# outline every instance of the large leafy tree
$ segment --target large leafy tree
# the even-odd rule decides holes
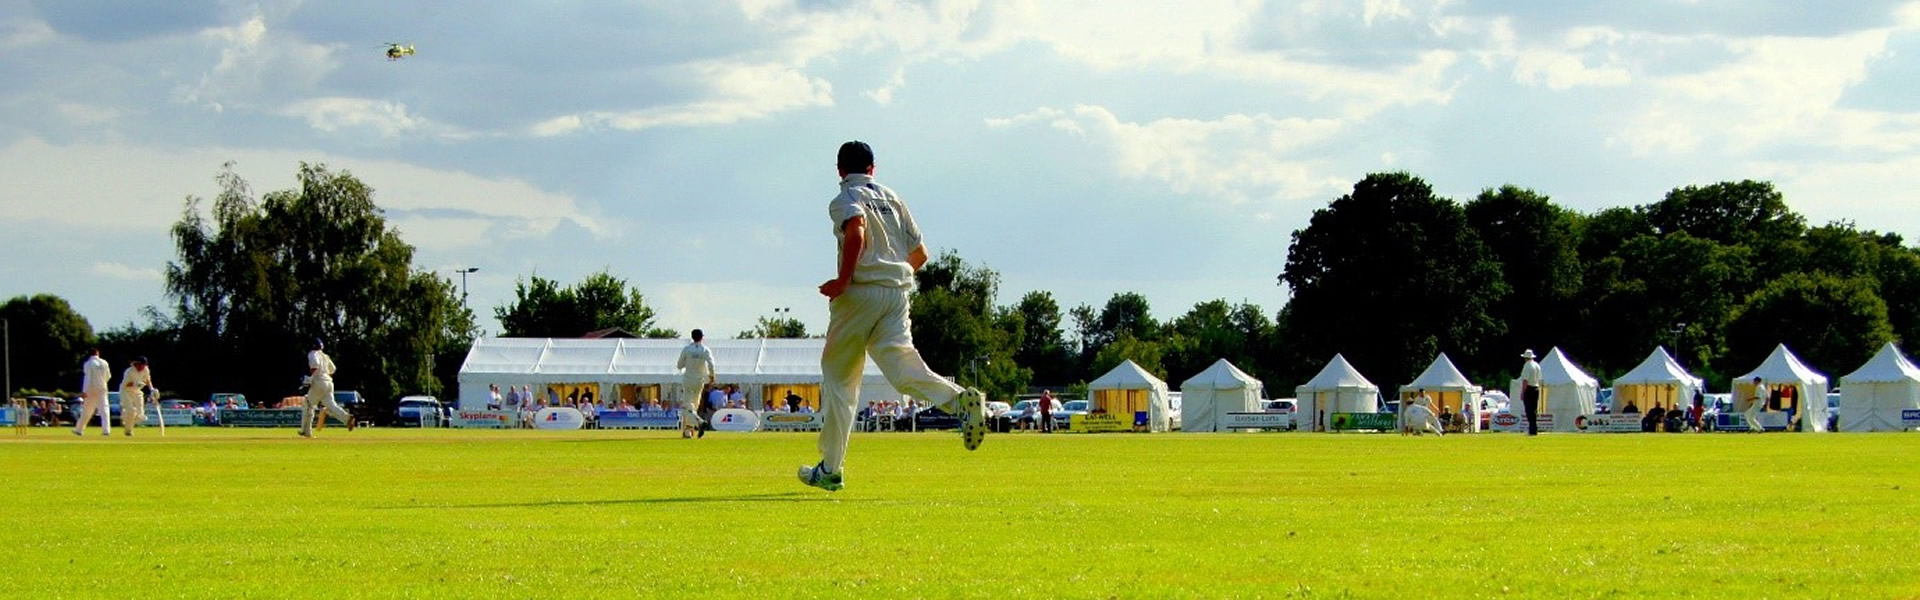
[[[87,320],[76,312],[64,298],[49,293],[15,297],[0,306],[0,317],[7,321],[10,340],[9,357],[12,368],[12,382],[16,389],[25,388],[43,390],[77,390],[81,387],[79,364],[96,340],[93,328]]]
[[[1748,297],[1732,319],[1728,331],[1729,351],[1721,367],[1722,373],[1737,373],[1736,369],[1749,368],[1758,364],[1778,343],[1784,343],[1812,367],[1836,375],[1864,363],[1879,346],[1893,339],[1893,330],[1889,323],[1886,305],[1874,291],[1874,283],[1866,277],[1841,278],[1825,273],[1795,273],[1778,278]]]
[[[916,274],[916,290],[911,299],[910,315],[912,335],[923,358],[935,371],[953,378],[965,385],[983,389],[995,398],[1004,399],[1021,392],[1032,379],[1032,370],[1013,360],[1019,341],[1024,338],[1024,319],[1018,311],[994,306],[993,302],[999,288],[999,273],[986,267],[970,265],[955,253],[948,251],[933,259]]]
[[[1294,232],[1281,282],[1291,290],[1292,297],[1284,326],[1289,342],[1301,346],[1301,355],[1320,362],[1338,352],[1384,383],[1409,379],[1440,350],[1466,359],[1468,372],[1487,372],[1494,367],[1481,352],[1484,343],[1503,332],[1490,309],[1508,293],[1497,264],[1477,238],[1458,204],[1434,194],[1428,183],[1408,173],[1383,173],[1370,175],[1354,185],[1353,191],[1315,212],[1307,228]]]
[[[1074,354],[1068,346],[1062,326],[1062,314],[1058,303],[1050,292],[1034,291],[1025,295],[1014,309],[1020,315],[1022,323],[1022,336],[1014,356],[1016,362],[1033,370],[1035,382],[1042,384],[1063,385],[1079,379]]]
[[[413,248],[387,226],[383,212],[374,204],[373,189],[349,173],[303,162],[297,174],[298,187],[254,197],[248,185],[228,166],[217,178],[222,190],[204,213],[201,199],[190,197],[182,217],[171,230],[180,256],[166,268],[166,289],[174,304],[175,374],[167,380],[193,396],[212,391],[239,391],[263,398],[276,398],[291,392],[304,369],[304,353],[313,338],[324,339],[339,366],[338,389],[360,391],[375,402],[387,402],[399,393],[442,391],[441,379],[459,365],[442,357],[462,355],[474,332],[472,315],[461,303],[450,281],[413,267]]]
[[[626,281],[603,270],[588,276],[572,286],[562,287],[558,282],[535,275],[516,284],[515,300],[494,309],[506,337],[579,337],[593,331],[616,328],[648,338],[678,338],[677,331],[655,327],[655,313],[638,289],[630,288]]]
[[[1468,222],[1498,264],[1511,293],[1493,302],[1492,314],[1505,325],[1505,333],[1489,341],[1489,349],[1545,348],[1563,342],[1559,339],[1573,322],[1583,275],[1579,258],[1578,237],[1579,215],[1554,205],[1550,199],[1531,190],[1508,186],[1486,190],[1463,207]]]
[[[1177,380],[1197,374],[1219,359],[1226,359],[1241,369],[1257,376],[1264,376],[1260,360],[1274,334],[1273,325],[1259,307],[1246,303],[1235,306],[1222,299],[1198,303],[1185,314],[1168,323],[1163,359],[1170,376]],[[1178,385],[1178,381],[1169,380],[1170,384]]]

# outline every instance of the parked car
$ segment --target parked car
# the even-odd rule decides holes
[[[1836,391],[1827,393],[1828,413],[1829,415],[1828,420],[1827,431],[1838,431],[1838,417],[1840,413],[1839,402],[1840,404],[1840,393]]]
[[[237,393],[212,393],[209,398],[211,405],[218,408],[226,408],[229,401],[232,401],[234,408],[243,409],[248,409],[250,406],[245,395]]]
[[[432,396],[416,395],[403,397],[398,401],[395,413],[395,426],[408,426],[419,427],[423,426],[423,418],[430,418],[436,423],[446,422],[444,416],[448,416],[447,409],[442,403]]]
[[[1017,401],[1006,411],[997,417],[991,418],[990,423],[994,431],[1003,432],[1021,428],[1035,428],[1039,415],[1039,398],[1029,398]],[[1052,401],[1051,411],[1056,415],[1063,409],[1061,403],[1057,399]]]
[[[1086,414],[1090,411],[1090,403],[1086,400],[1072,400],[1062,404],[1060,408],[1052,413],[1056,430],[1070,429],[1071,424],[1071,415]]]
[[[1298,411],[1297,399],[1291,398],[1284,398],[1280,399],[1273,399],[1260,401],[1261,410],[1265,412],[1287,414],[1292,414]]]

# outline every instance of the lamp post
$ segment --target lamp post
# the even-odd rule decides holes
[[[462,299],[463,309],[467,307],[468,290],[467,281],[467,276],[480,270],[478,267],[466,267],[455,270],[461,274]]]
[[[766,333],[767,337],[789,337],[786,323],[791,317],[791,307],[777,307],[773,309],[775,316]]]

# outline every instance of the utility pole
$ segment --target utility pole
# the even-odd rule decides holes
[[[480,270],[478,267],[466,267],[455,270],[461,274],[462,305],[464,309],[468,309],[467,303],[468,293],[468,282],[467,278],[469,274],[475,273]]]

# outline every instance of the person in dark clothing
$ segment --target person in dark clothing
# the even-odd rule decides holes
[[[1540,397],[1540,388],[1543,378],[1541,368],[1530,348],[1520,354],[1525,360],[1520,377],[1522,384],[1522,399],[1529,436],[1537,435],[1538,431],[1537,419]]]
[[[788,408],[788,412],[798,413],[803,400],[803,398],[791,391],[784,397]]]

